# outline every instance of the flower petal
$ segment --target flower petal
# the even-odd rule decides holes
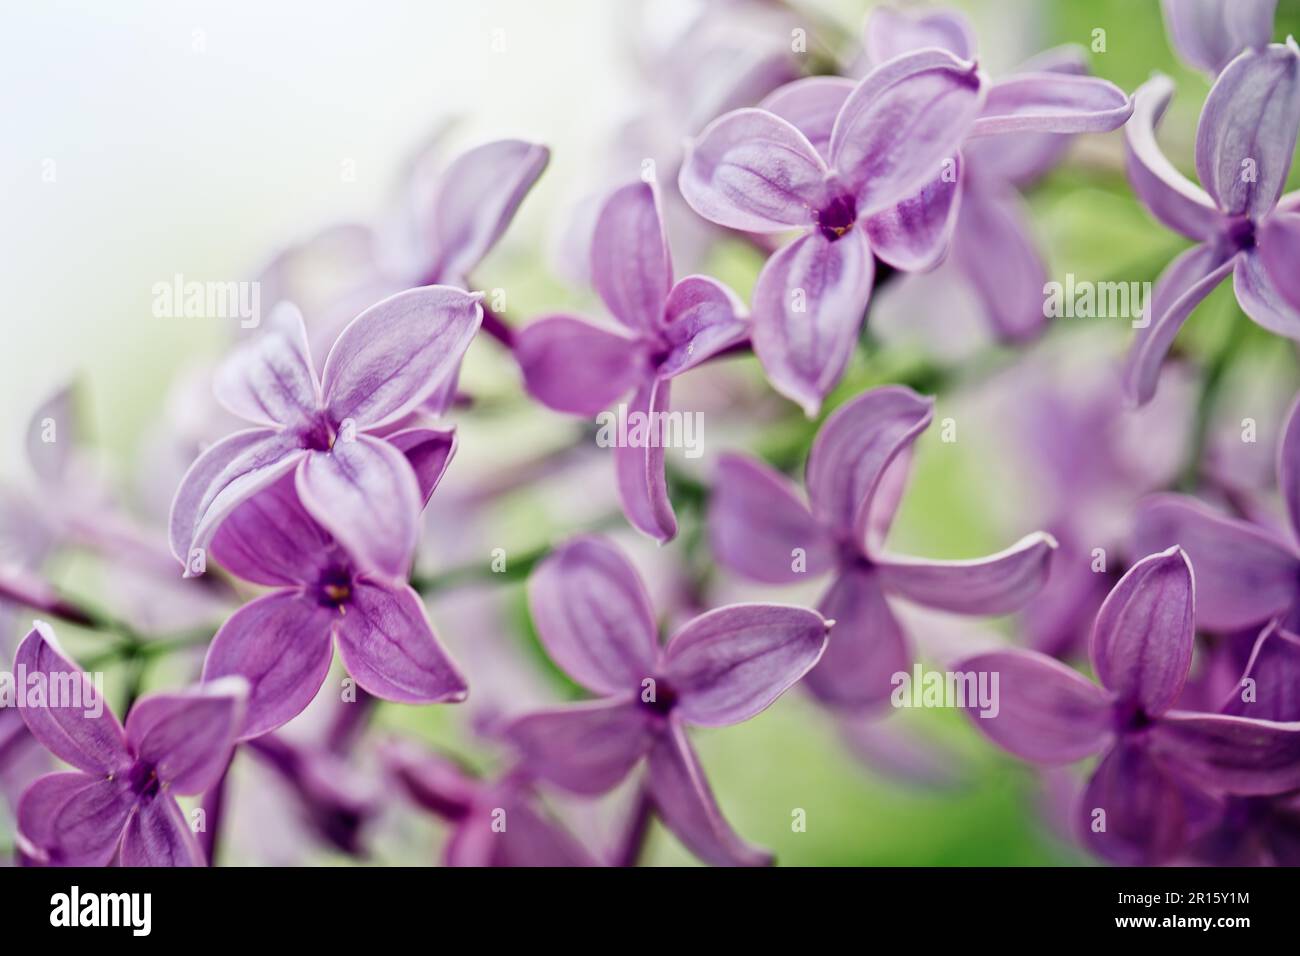
[[[24,794],[17,809],[18,839],[24,853],[41,863],[48,865],[94,867],[108,865],[116,855],[128,817],[135,803],[135,797],[124,779],[99,779],[78,773],[56,773],[39,778]]]
[[[644,416],[645,428],[629,427],[628,441],[616,444],[614,451],[615,470],[618,490],[624,513],[634,528],[661,542],[671,540],[677,533],[677,523],[667,490],[664,460],[665,420],[662,416],[669,411],[670,383],[667,379],[656,378],[640,386],[629,404],[629,422],[633,415]]]
[[[774,389],[801,405],[809,416],[815,414],[822,400],[839,379],[855,345],[870,295],[875,266],[864,231],[855,227],[833,242],[817,232],[806,234],[775,253],[763,267],[753,293],[753,346]]]
[[[404,454],[415,475],[420,492],[422,506],[428,503],[458,448],[458,439],[454,428],[440,429],[422,426],[416,426],[388,434],[383,439]]]
[[[772,864],[773,859],[769,852],[744,842],[731,828],[718,807],[702,768],[679,722],[671,719],[664,731],[657,735],[649,754],[645,784],[662,822],[693,854],[706,863],[722,866],[760,866]]]
[[[450,164],[440,178],[427,221],[436,260],[429,273],[448,285],[462,285],[468,281],[469,274],[495,245],[511,222],[519,206],[547,165],[551,154],[545,146],[524,141],[507,139],[487,143],[466,151]]]
[[[1269,281],[1283,300],[1293,309],[1300,309],[1300,270],[1294,269],[1294,264],[1300,257],[1300,214],[1277,212],[1266,219],[1257,236],[1258,253],[1266,268]]]
[[[1174,50],[1184,62],[1215,77],[1234,58],[1246,48],[1266,46],[1271,38],[1276,0],[1161,0],[1167,32]]]
[[[69,479],[77,448],[83,444],[85,436],[79,412],[77,390],[74,384],[68,383],[58,388],[41,402],[28,420],[25,441],[27,460],[37,478],[44,482],[53,483]]]
[[[658,363],[658,374],[663,377],[672,377],[697,366],[728,347],[743,341],[748,337],[750,329],[744,304],[729,287],[709,277],[694,275],[679,280],[670,291],[665,308],[666,323],[662,333],[671,347],[667,356]]]
[[[321,405],[321,391],[311,358],[303,316],[296,306],[286,302],[276,306],[264,330],[257,333],[254,339],[220,365],[213,378],[213,390],[218,401],[230,412],[255,424],[273,427],[299,425],[310,421]]]
[[[726,453],[720,459],[709,503],[709,539],[712,552],[720,564],[744,576],[764,583],[783,584],[822,574],[833,566],[837,557],[833,541],[820,527],[790,480],[761,461]],[[762,515],[764,520],[754,521],[754,515]]]
[[[689,147],[677,182],[683,198],[699,215],[719,225],[749,232],[770,233],[812,223],[814,210],[820,207],[828,167],[803,134],[787,121],[759,109],[742,109],[725,114],[708,125]]]
[[[1213,86],[1203,108],[1197,131],[1196,166],[1198,177],[1220,209],[1228,215],[1246,215],[1257,221],[1273,209],[1282,193],[1291,164],[1300,122],[1300,49],[1292,41],[1241,54],[1225,67]]]
[[[187,578],[199,573],[191,563],[195,550],[204,548],[223,520],[239,505],[295,468],[305,454],[297,435],[265,429],[251,429],[233,434],[211,446],[196,459],[182,479],[172,503],[169,521],[169,538],[172,554],[183,564]]]
[[[127,717],[126,732],[136,758],[152,765],[160,782],[178,794],[199,794],[214,784],[228,763],[236,737],[243,722],[248,689],[242,678],[231,677],[179,692],[152,694],[138,701]]]
[[[143,801],[128,822],[122,838],[121,855],[122,865],[128,867],[198,867],[206,865],[206,859],[180,808],[174,799],[164,792],[149,800]]]
[[[961,161],[958,155],[942,174],[923,185],[917,193],[866,219],[864,223],[872,250],[882,260],[901,271],[926,271],[937,266],[947,253],[957,219],[962,195]]]
[[[604,793],[622,781],[652,745],[646,714],[631,697],[575,704],[525,715],[513,721],[504,729],[503,737],[520,751],[522,763],[534,775],[570,791],[583,794]]]
[[[1300,310],[1286,300],[1274,281],[1274,273],[1267,269],[1258,248],[1247,251],[1236,258],[1233,276],[1235,295],[1242,309],[1252,320],[1273,333],[1300,341]]]
[[[846,100],[835,123],[830,142],[831,166],[845,186],[855,197],[859,217],[882,211],[914,193],[941,172],[944,160],[953,157],[981,109],[986,85],[977,67],[942,50],[928,49],[898,57],[876,68],[864,78]]]
[[[1139,705],[1148,717],[1159,716],[1178,699],[1190,667],[1193,646],[1194,594],[1192,567],[1184,551],[1176,546],[1137,561],[1110,592],[1098,613],[1090,643],[1091,662],[1102,684],[1117,696],[1121,703]]]
[[[929,607],[960,614],[999,615],[1018,610],[1040,591],[1047,580],[1057,543],[1048,533],[1036,532],[1025,537],[1003,551],[987,557],[967,560],[938,560],[889,555],[872,556],[881,584],[887,592]]]
[[[1160,495],[1146,500],[1139,507],[1135,530],[1135,543],[1138,553],[1147,554],[1178,544],[1186,551],[1196,575],[1196,623],[1212,631],[1228,632],[1260,624],[1289,607],[1296,600],[1300,558],[1273,534],[1249,522],[1223,517],[1194,499],[1172,495]]]
[[[983,712],[978,704],[968,699],[965,709],[976,728],[1005,750],[1025,760],[1045,764],[1069,764],[1100,752],[1111,738],[1111,703],[1107,694],[1093,682],[1061,662],[1037,652],[1017,649],[986,653],[963,661],[953,668],[959,674],[988,674],[989,687],[996,689],[992,707]]]
[[[1143,317],[1145,324],[1135,335],[1126,360],[1124,372],[1126,391],[1131,401],[1142,406],[1154,396],[1162,363],[1183,323],[1200,302],[1232,272],[1236,259],[1224,257],[1223,252],[1207,245],[1199,245],[1187,250],[1174,259],[1157,280]]]
[[[239,739],[246,740],[273,731],[303,711],[314,698],[326,679],[332,658],[331,629],[337,614],[296,592],[276,592],[257,598],[235,612],[219,629],[209,646],[203,668],[203,681],[208,682],[231,676],[243,677],[248,683],[248,701]]]
[[[1153,732],[1153,752],[1207,789],[1240,795],[1262,795],[1282,793],[1300,788],[1300,722],[1279,723],[1242,717],[1171,711],[1162,716]]]
[[[900,55],[931,47],[946,50],[963,59],[973,59],[976,49],[976,40],[972,26],[964,15],[955,10],[908,11],[882,6],[873,9],[866,21],[863,38],[867,56],[873,64],[883,63]]]
[[[392,586],[363,580],[355,582],[345,612],[334,624],[339,651],[350,674],[362,688],[381,699],[409,703],[434,703],[464,700],[467,695],[467,684],[436,637],[419,596],[407,585]]]
[[[26,675],[27,693],[18,696],[19,711],[30,732],[48,750],[65,762],[88,773],[110,775],[124,770],[131,763],[122,726],[88,675],[65,656],[48,624],[37,621],[18,647],[14,662],[15,672]],[[43,690],[41,698],[34,701],[34,690],[37,686]]]
[[[653,608],[640,576],[621,551],[601,538],[586,536],[570,540],[545,559],[530,576],[528,587],[529,607],[540,638],[554,662],[577,682],[596,693],[615,694],[634,690],[654,669],[659,652]]]
[[[402,452],[385,441],[359,433],[349,440],[338,440],[328,452],[311,452],[296,473],[296,491],[305,509],[347,550],[360,567],[398,580],[407,577],[416,542],[422,494],[409,461]]]
[[[634,332],[647,333],[659,328],[663,320],[664,306],[673,278],[671,260],[655,189],[648,182],[639,182],[617,189],[604,204],[598,216],[592,238],[591,265],[592,283],[615,319]]]
[[[523,373],[525,386],[530,395],[554,410],[576,415],[593,416],[633,388],[644,375],[644,358],[642,348],[635,339],[566,315],[551,315],[533,322],[520,331],[515,340],[514,353]]]
[[[447,378],[458,373],[460,361],[482,322],[481,293],[472,293],[446,286],[430,286],[399,292],[366,309],[343,330],[326,359],[323,376],[323,392],[330,423],[341,430],[349,418],[357,429],[375,428],[397,421],[434,393]]]
[[[1221,217],[1210,195],[1176,169],[1161,150],[1156,140],[1156,129],[1172,97],[1175,87],[1170,77],[1158,73],[1135,91],[1133,116],[1125,126],[1126,168],[1128,177],[1138,197],[1157,220],[1186,237],[1199,240],[1207,239],[1215,230]]]
[[[290,586],[313,581],[331,557],[333,541],[327,532],[311,517],[298,500],[294,476],[290,473],[237,506],[221,524],[212,540],[211,553],[223,568],[244,580],[272,586]]]
[[[833,76],[810,76],[793,81],[772,92],[759,104],[759,108],[771,113],[793,125],[805,136],[820,156],[824,158],[829,154],[830,136],[839,110],[857,84],[851,79]]]
[[[852,530],[856,541],[864,542],[873,498],[884,474],[890,465],[930,423],[933,415],[933,400],[919,395],[904,386],[883,386],[868,391],[841,406],[823,424],[814,442],[807,462],[806,483],[814,514],[825,528],[841,533]]]
[[[991,84],[984,105],[970,132],[971,137],[1032,132],[1067,134],[1111,131],[1125,124],[1133,112],[1133,105],[1129,97],[1115,85],[1100,78],[1060,72],[1044,71],[1040,72],[1019,72]]]
[[[1276,472],[1278,486],[1282,494],[1290,527],[1296,540],[1300,542],[1300,396],[1296,397],[1288,410],[1277,449]]]
[[[1223,708],[1227,715],[1281,722],[1300,722],[1300,635],[1271,625],[1259,636],[1237,688]]]
[[[880,706],[888,701],[893,689],[893,675],[910,669],[912,654],[907,638],[889,607],[877,577],[869,570],[851,569],[841,572],[818,604],[818,611],[829,621],[834,621],[826,650],[819,663],[805,678],[805,682],[814,695],[826,705],[840,709],[859,711]]]
[[[772,604],[744,604],[718,608],[694,618],[673,636],[665,650],[664,675],[678,699],[677,712],[685,721],[706,726],[723,726],[743,722],[764,710],[811,669],[823,654],[829,628],[822,616],[808,609]]]

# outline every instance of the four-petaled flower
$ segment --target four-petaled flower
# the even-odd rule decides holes
[[[776,604],[733,605],[709,611],[687,622],[663,647],[659,643],[652,606],[641,579],[621,552],[601,539],[581,536],[546,558],[529,580],[529,603],[539,636],[555,663],[600,699],[526,715],[510,723],[503,735],[519,749],[525,771],[572,792],[598,795],[616,786],[643,759],[647,765],[643,785],[664,824],[696,855],[710,864],[755,865],[770,862],[769,854],[742,841],[724,820],[685,732],[685,725],[726,726],[746,721],[764,710],[818,662],[831,624],[814,611]]]

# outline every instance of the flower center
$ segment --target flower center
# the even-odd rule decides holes
[[[1237,252],[1251,249],[1255,246],[1256,238],[1256,224],[1247,217],[1241,216],[1228,221],[1224,226],[1221,233],[1221,241],[1229,252]]]
[[[1131,734],[1143,732],[1155,724],[1155,720],[1146,713],[1138,703],[1131,703],[1117,708],[1115,715],[1115,727],[1118,732]]]
[[[328,421],[321,419],[317,420],[304,431],[303,436],[304,446],[310,450],[323,452],[331,450],[337,437],[335,431]]]
[[[854,199],[845,193],[834,197],[816,213],[816,221],[820,232],[828,241],[835,241],[845,235],[856,223],[856,205]]]
[[[353,588],[352,574],[348,568],[336,566],[328,569],[322,573],[315,586],[314,593],[317,601],[321,606],[337,608],[341,608],[350,601]]]
[[[642,708],[657,716],[666,717],[678,703],[678,694],[667,681],[661,678],[654,678],[641,686],[639,701]]]
[[[133,764],[128,772],[127,781],[132,793],[141,798],[151,798],[157,794],[161,788],[161,783],[157,775],[156,767],[147,761],[137,760]]]

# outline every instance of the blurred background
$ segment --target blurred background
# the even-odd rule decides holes
[[[701,3],[527,2],[88,2],[9,5],[0,37],[2,112],[0,273],[6,298],[0,354],[0,475],[57,513],[62,499],[30,476],[22,447],[29,413],[61,383],[72,381],[94,472],[166,549],[160,523],[184,463],[159,435],[186,422],[191,377],[247,332],[234,319],[154,317],[156,282],[254,280],[272,256],[338,222],[378,222],[402,213],[414,161],[432,141],[442,162],[489,138],[516,137],[547,144],[552,160],[505,237],[472,277],[480,287],[504,289],[512,323],[562,309],[595,316],[602,310],[565,253],[584,196],[637,176],[643,156],[668,168],[702,101],[670,55],[698,25]],[[1162,385],[1163,406],[1142,423],[1112,418],[1100,433],[1083,410],[1116,400],[1106,371],[1132,334],[1116,320],[1060,320],[1026,358],[990,344],[961,301],[917,300],[908,280],[879,290],[868,325],[874,348],[861,350],[828,408],[874,383],[904,380],[939,393],[937,418],[958,421],[957,442],[924,435],[891,546],[934,558],[979,556],[1089,509],[1089,528],[1113,521],[1118,549],[1125,513],[1144,492],[1181,483],[1197,449],[1208,449],[1224,485],[1271,492],[1272,435],[1299,382],[1293,347],[1244,321],[1226,285],[1202,306],[1178,344],[1182,363]],[[629,550],[666,614],[742,598],[813,601],[818,591],[747,586],[711,566],[700,524],[685,507],[682,536],[660,550],[609,519],[617,510],[609,462],[578,423],[526,402],[513,364],[492,341],[475,342],[462,385],[475,404],[454,413],[463,448],[429,509],[419,573],[453,582],[430,594],[431,619],[469,675],[476,699],[463,708],[381,706],[372,733],[410,735],[487,771],[503,759],[478,729],[493,714],[576,693],[544,660],[528,623],[521,582],[473,575],[495,548],[523,557],[577,530],[604,525]],[[736,830],[789,864],[996,865],[1084,863],[1060,825],[1070,774],[1040,775],[991,748],[953,711],[899,712],[885,720],[835,720],[798,692],[751,722],[694,737],[721,806]],[[951,3],[974,20],[982,65],[995,78],[1037,52],[1068,42],[1088,47],[1092,71],[1130,92],[1155,70],[1172,74],[1179,86],[1160,139],[1177,166],[1190,171],[1196,120],[1209,83],[1173,59],[1155,0],[987,0]],[[1078,138],[1064,163],[1026,194],[1051,276],[1148,282],[1182,246],[1137,204],[1123,175],[1121,135]],[[755,361],[742,358],[685,378],[676,404],[706,411],[704,457],[670,462],[679,492],[707,482],[720,451],[739,447],[794,469],[817,428],[765,386]],[[226,862],[345,862],[353,859],[311,835],[312,823],[277,776],[242,756],[236,767]],[[810,62],[853,64],[869,3],[825,2],[726,4],[719,29],[736,57],[754,48],[739,25],[787,48],[790,24],[807,30]],[[748,296],[762,256],[736,239],[701,242],[687,216],[669,219],[678,275],[708,270]],[[435,821],[398,806],[367,817],[368,862],[434,863],[446,831]],[[45,568],[63,588],[148,617],[164,599],[156,589],[122,583],[108,559],[71,552]],[[1024,641],[1024,622],[945,619],[900,610],[927,660],[987,642]],[[129,681],[146,690],[192,680],[197,650],[108,667],[110,699],[119,705]],[[1087,496],[1064,494],[1039,453],[1044,433],[1077,429],[1080,467],[1098,471]],[[1190,389],[1231,342],[1234,358],[1212,402],[1201,408]],[[692,859],[669,834],[655,829],[646,862],[677,864]],[[1300,31],[1300,3],[1282,2],[1274,37]],[[97,653],[99,636],[59,627],[81,659]],[[285,732],[307,740],[325,718],[312,709]],[[1260,421],[1258,444],[1231,440],[1243,416]],[[586,818],[618,816],[614,804],[576,808]],[[27,627],[30,613],[5,620],[9,638]],[[807,832],[791,831],[793,809],[806,810]]]

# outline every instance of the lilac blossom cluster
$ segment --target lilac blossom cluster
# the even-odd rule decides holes
[[[1048,50],[998,79],[983,71],[972,26],[958,12],[875,10],[855,46],[830,64],[794,53],[780,5],[716,4],[692,28],[673,82],[686,82],[740,23],[762,41],[708,78],[707,115],[676,116],[652,163],[629,166],[575,215],[559,254],[595,290],[607,319],[556,312],[516,325],[484,290],[484,264],[551,159],[543,144],[493,141],[438,167],[419,161],[396,220],[332,228],[273,257],[259,278],[277,302],[269,321],[198,378],[209,393],[159,427],[158,457],[184,460],[165,514],[131,515],[88,461],[70,388],[61,390],[33,415],[27,446],[33,480],[0,501],[2,641],[31,610],[40,616],[14,650],[14,673],[38,678],[45,694],[15,693],[0,711],[0,782],[13,806],[17,857],[29,865],[203,865],[215,859],[235,756],[247,754],[277,778],[312,841],[358,857],[384,805],[397,801],[428,812],[443,830],[447,865],[628,865],[637,863],[653,819],[703,863],[763,866],[774,859],[728,823],[692,741],[694,730],[749,722],[797,686],[868,752],[899,683],[925,660],[999,678],[996,707],[964,702],[976,730],[1014,758],[1045,767],[1089,766],[1061,777],[1071,840],[1112,863],[1300,863],[1300,403],[1277,437],[1276,480],[1287,520],[1276,522],[1256,492],[1194,482],[1229,511],[1171,490],[1172,475],[1120,445],[1125,422],[1170,435],[1195,386],[1170,350],[1185,319],[1229,275],[1242,312],[1269,332],[1300,340],[1300,194],[1283,194],[1300,126],[1300,47],[1272,41],[1271,2],[1164,0],[1171,45],[1213,81],[1194,136],[1197,185],[1177,170],[1155,141],[1175,84],[1157,74],[1131,94],[1089,74],[1082,49]],[[468,643],[433,625],[426,597],[457,582],[422,571],[421,541],[444,531],[425,516],[460,449],[477,441],[474,397],[460,382],[467,351],[484,339],[517,366],[520,392],[549,412],[588,420],[620,401],[645,425],[596,462],[622,513],[602,528],[580,527],[533,553],[502,553],[497,588],[527,575],[527,616],[544,658],[485,633],[473,667],[456,660]],[[1025,361],[1010,373],[1023,438],[1047,464],[1043,522],[988,557],[935,560],[898,553],[885,543],[905,496],[915,446],[935,423],[936,399],[898,379],[846,391],[853,357],[888,347],[863,334],[875,287],[905,274],[915,283],[963,282],[999,350]],[[1044,353],[1046,266],[1021,194],[1059,165],[1079,134],[1113,134],[1135,195],[1158,222],[1195,243],[1161,272],[1123,365],[1102,358],[1097,387],[1066,396]],[[678,472],[667,454],[676,380],[724,379],[751,355],[765,380],[754,404],[788,402],[819,425],[795,453],[765,457],[735,450],[712,456],[705,479]],[[723,602],[678,550],[662,549],[682,586],[664,607],[627,551],[603,531],[628,527],[662,545],[683,540],[732,578],[772,589],[824,581],[816,601]],[[487,770],[371,721],[383,701],[411,709],[458,704],[497,759]],[[139,669],[166,656],[188,686],[140,695],[132,684],[121,722],[88,672],[113,659]],[[102,608],[58,590],[44,575],[53,556],[81,550],[107,557],[113,598]],[[707,270],[709,248],[736,242],[761,256],[749,301]],[[103,633],[107,650],[77,665],[45,619]],[[510,675],[543,663],[569,699],[521,691]],[[905,758],[865,757],[911,774],[932,745],[907,742]],[[918,609],[959,618],[942,649]],[[318,710],[324,730],[307,740],[282,728]],[[968,619],[1011,616],[1015,636],[995,635]],[[1093,566],[1097,546],[1127,557],[1121,567]],[[597,822],[593,802],[608,795],[615,821]],[[681,222],[682,276],[669,242]],[[1098,531],[1097,509],[1124,516]],[[490,504],[489,491],[454,507]]]

